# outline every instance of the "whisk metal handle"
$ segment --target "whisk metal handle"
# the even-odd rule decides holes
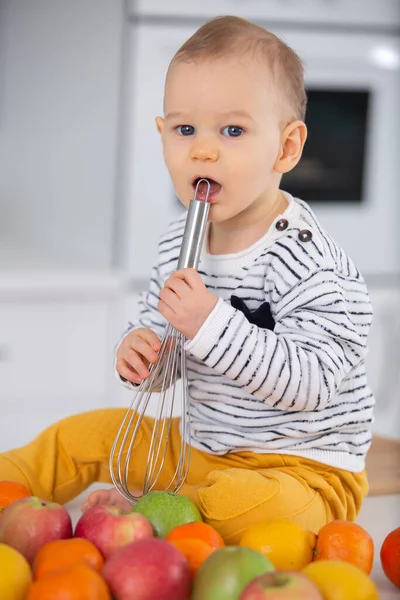
[[[185,268],[193,268],[197,270],[204,241],[208,215],[211,203],[193,199],[190,202],[182,242],[178,263],[178,269]]]

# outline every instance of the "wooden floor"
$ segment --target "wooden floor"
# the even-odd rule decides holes
[[[367,455],[366,464],[370,488],[369,495],[374,496],[400,493],[400,442],[376,436],[374,436],[371,447]]]

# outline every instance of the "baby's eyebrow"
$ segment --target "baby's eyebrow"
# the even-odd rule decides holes
[[[180,117],[185,113],[179,112],[169,112],[165,117],[165,119],[168,119]]]
[[[253,121],[254,121],[253,117],[246,111],[242,110],[231,110],[233,111],[229,111],[222,113],[221,112],[221,116],[227,117],[231,116],[232,117],[237,117],[249,119]]]
[[[222,117],[236,117],[245,118],[254,121],[253,117],[246,111],[242,110],[230,110],[232,111],[228,111],[220,113],[221,118]],[[185,113],[179,112],[169,112],[165,117],[165,119],[170,119],[177,118],[185,116]]]

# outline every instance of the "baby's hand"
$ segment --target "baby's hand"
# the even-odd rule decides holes
[[[97,505],[102,505],[113,506],[127,512],[132,511],[133,505],[120,494],[116,488],[109,488],[111,489],[98,490],[91,493],[88,498],[83,504],[81,508],[82,512],[86,512],[90,508]],[[133,495],[137,496],[141,495],[141,492],[133,492]]]
[[[158,352],[161,347],[161,343],[158,337],[152,330],[145,328],[138,328],[126,335],[119,347],[117,351],[116,369],[120,376],[129,381],[135,384],[140,384],[142,380],[149,376],[149,365],[156,362],[158,358]]]
[[[201,277],[195,269],[185,268],[175,272],[165,281],[163,289],[159,293],[160,300],[158,304],[158,308],[161,314],[167,319],[169,323],[189,339],[193,339],[219,300],[206,287]]]

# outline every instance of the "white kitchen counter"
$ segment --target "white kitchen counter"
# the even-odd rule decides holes
[[[54,269],[44,270],[8,270],[0,270],[0,302],[11,299],[19,301],[40,297],[47,300],[57,297],[62,299],[74,297],[79,298],[97,297],[102,299],[122,295],[129,282],[128,276],[115,271],[89,270],[58,270]]]

